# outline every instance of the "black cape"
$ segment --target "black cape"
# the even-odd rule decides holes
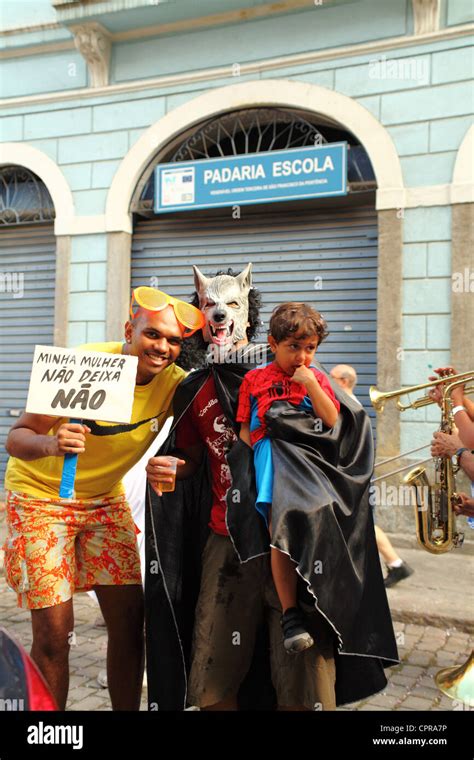
[[[274,402],[266,417],[275,469],[272,510],[272,545],[288,553],[295,560],[300,578],[300,600],[323,616],[334,632],[336,668],[336,699],[338,704],[353,702],[379,691],[387,684],[383,669],[399,660],[375,539],[368,489],[373,469],[373,443],[369,419],[365,411],[330,380],[342,408],[334,429],[316,432],[314,416],[283,401]],[[208,462],[206,455],[194,477],[177,483],[175,491],[160,497],[148,486],[145,528],[146,554],[145,602],[146,608],[146,639],[149,710],[182,710],[185,706],[195,608],[200,586],[201,555],[209,533],[208,524],[212,500]],[[235,549],[242,563],[269,551],[270,536],[255,506],[256,492],[252,450],[239,439],[227,456],[233,481],[227,495],[227,524]],[[223,411],[237,433],[240,426],[235,421],[240,384],[246,372],[262,364],[262,345],[248,345],[244,362],[214,364],[191,373],[179,386],[174,397],[174,421],[169,435],[159,452],[160,456],[173,450],[176,426],[211,373]],[[242,689],[242,705],[250,709],[269,709],[274,702],[267,666],[257,654]],[[266,646],[264,638],[258,640],[263,652]]]

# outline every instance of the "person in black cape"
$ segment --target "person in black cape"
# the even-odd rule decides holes
[[[344,704],[359,700],[383,689],[387,683],[383,668],[398,663],[398,654],[375,539],[369,493],[373,464],[373,443],[369,417],[335,383],[332,387],[341,407],[337,426],[324,432],[314,431],[314,417],[283,401],[273,404],[266,417],[275,469],[272,513],[279,514],[279,534],[271,540],[297,562],[300,579],[299,602],[309,613],[320,660],[309,674],[304,658],[316,656],[312,648],[295,656],[276,654],[275,619],[279,619],[278,598],[271,596],[269,533],[255,507],[256,492],[252,450],[238,438],[240,424],[235,422],[240,384],[246,373],[269,359],[264,345],[252,342],[258,328],[259,293],[250,286],[250,268],[236,277],[232,271],[207,279],[195,268],[196,292],[193,303],[199,303],[211,325],[223,324],[215,319],[217,309],[225,310],[225,296],[218,292],[225,279],[234,278],[248,300],[245,340],[233,341],[232,350],[205,364],[205,341],[181,359],[185,368],[196,367],[180,385],[174,398],[174,421],[169,435],[157,455],[177,454],[184,457],[182,448],[176,447],[179,428],[208,382],[212,382],[222,412],[231,432],[225,454],[232,478],[226,496],[225,526],[230,537],[218,536],[208,528],[213,507],[212,472],[206,447],[190,478],[177,480],[174,493],[159,493],[148,483],[145,531],[146,551],[145,605],[149,710],[182,710],[192,702],[208,707],[235,684],[239,709],[271,709],[277,706],[304,709],[332,709],[330,693],[335,676],[335,704]],[[252,654],[248,652],[237,678],[221,668],[222,690],[213,691],[204,684],[212,667],[213,653],[205,659],[196,655],[196,640],[203,636],[200,617],[204,614],[201,583],[203,557],[209,567],[209,542],[214,537],[233,554],[232,574],[253,579],[238,581],[237,590],[247,583],[247,604],[237,595],[244,620],[258,591],[268,614],[259,617]],[[291,500],[311,506],[312,520],[301,525],[287,506]],[[303,683],[323,667],[327,683],[313,690]],[[298,694],[298,685],[284,685],[293,680],[310,694]],[[210,293],[214,300],[212,314],[207,314]],[[212,609],[204,610],[212,627]],[[190,670],[192,691],[188,695]],[[208,341],[211,331],[204,329]]]

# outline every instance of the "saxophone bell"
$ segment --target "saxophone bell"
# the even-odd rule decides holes
[[[430,484],[425,467],[418,466],[410,470],[403,480],[404,484],[412,486],[415,499],[415,519],[417,542],[427,551],[434,554],[441,554],[463,544],[464,534],[456,531],[455,506],[460,502],[455,489],[455,474],[456,470],[450,457],[434,457],[435,481]],[[454,388],[465,385],[464,394],[473,393],[474,370],[452,376],[444,382],[441,406],[441,422],[439,430],[447,434],[451,433],[454,426],[451,395]],[[440,380],[385,393],[380,392],[375,388],[371,388],[371,399],[376,409],[380,412],[387,400],[398,398],[397,405],[401,411],[408,408],[417,408],[434,402],[429,396],[424,396],[407,405],[400,404],[399,397],[410,391],[440,385]]]
[[[438,688],[446,695],[452,699],[462,702],[470,706],[474,706],[474,652],[473,650],[464,665],[444,668],[437,673],[435,677],[435,682]]]

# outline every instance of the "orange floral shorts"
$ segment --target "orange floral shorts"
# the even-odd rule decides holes
[[[50,607],[69,600],[76,591],[87,591],[98,585],[129,585],[142,583],[140,564],[136,535],[138,531],[135,525],[125,495],[93,501],[39,498],[23,493],[8,492],[6,505],[8,534],[4,547],[7,584],[17,593],[19,607],[34,609]]]

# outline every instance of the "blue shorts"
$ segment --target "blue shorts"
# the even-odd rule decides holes
[[[272,502],[274,471],[273,466],[271,442],[269,438],[265,437],[254,444],[254,463],[256,475],[257,495],[256,508],[264,518],[268,528],[268,512]]]

